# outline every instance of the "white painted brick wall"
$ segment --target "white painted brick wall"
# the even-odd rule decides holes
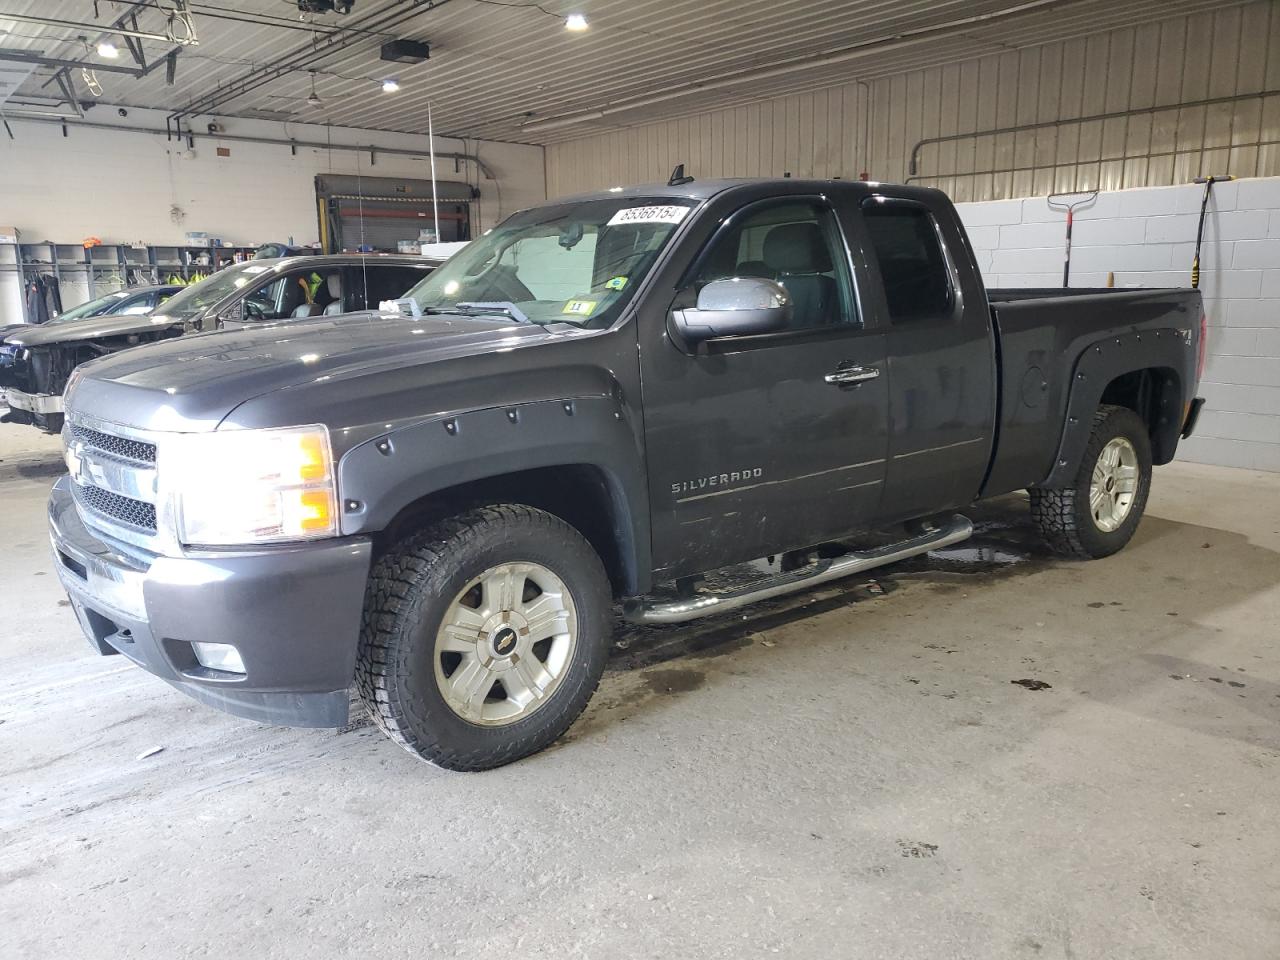
[[[1208,360],[1200,393],[1208,400],[1195,436],[1179,445],[1180,459],[1280,472],[1280,177],[1217,184],[1212,195],[1201,256],[1201,284],[1209,325]],[[1103,193],[1091,207],[1076,211],[1072,258],[1072,286],[1102,286],[1113,271],[1116,286],[1188,286],[1202,186],[1188,185]],[[1041,198],[963,204],[959,207],[989,287],[1059,286],[1065,229],[1065,217]]]

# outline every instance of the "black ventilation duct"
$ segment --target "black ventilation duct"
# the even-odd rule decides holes
[[[416,64],[426,61],[429,57],[429,45],[424,42],[412,40],[397,39],[384,43],[381,48],[381,59],[385,61],[409,64]]]

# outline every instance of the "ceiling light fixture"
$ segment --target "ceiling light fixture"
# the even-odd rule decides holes
[[[400,90],[400,86],[398,82],[395,78],[389,78],[382,81],[381,87],[384,93],[393,93]]]
[[[109,59],[115,59],[119,57],[119,49],[115,44],[108,41],[104,41],[97,44],[96,50],[99,56]]]
[[[567,15],[564,25],[566,30],[573,32],[581,32],[585,31],[589,28],[589,24],[585,16],[578,13]]]
[[[306,101],[309,106],[316,108],[322,106],[322,101],[317,92],[315,82],[315,72],[311,70],[311,92]]]

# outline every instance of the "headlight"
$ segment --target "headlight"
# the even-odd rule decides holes
[[[257,429],[178,435],[161,443],[159,473],[173,492],[178,537],[186,545],[232,545],[304,540],[335,536],[338,531],[337,496],[329,434],[323,424],[279,429]]]
[[[64,387],[63,395],[64,397],[64,405],[71,400],[72,393],[83,377],[83,370],[82,366],[77,366],[70,374]]]

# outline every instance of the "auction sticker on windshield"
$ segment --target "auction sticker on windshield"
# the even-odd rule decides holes
[[[607,226],[626,224],[661,223],[679,224],[688,213],[690,208],[685,206],[675,205],[649,205],[622,209],[616,212],[608,222]]]
[[[575,299],[567,302],[562,310],[562,314],[576,315],[581,316],[589,316],[594,310],[597,305],[598,301],[582,299]]]

